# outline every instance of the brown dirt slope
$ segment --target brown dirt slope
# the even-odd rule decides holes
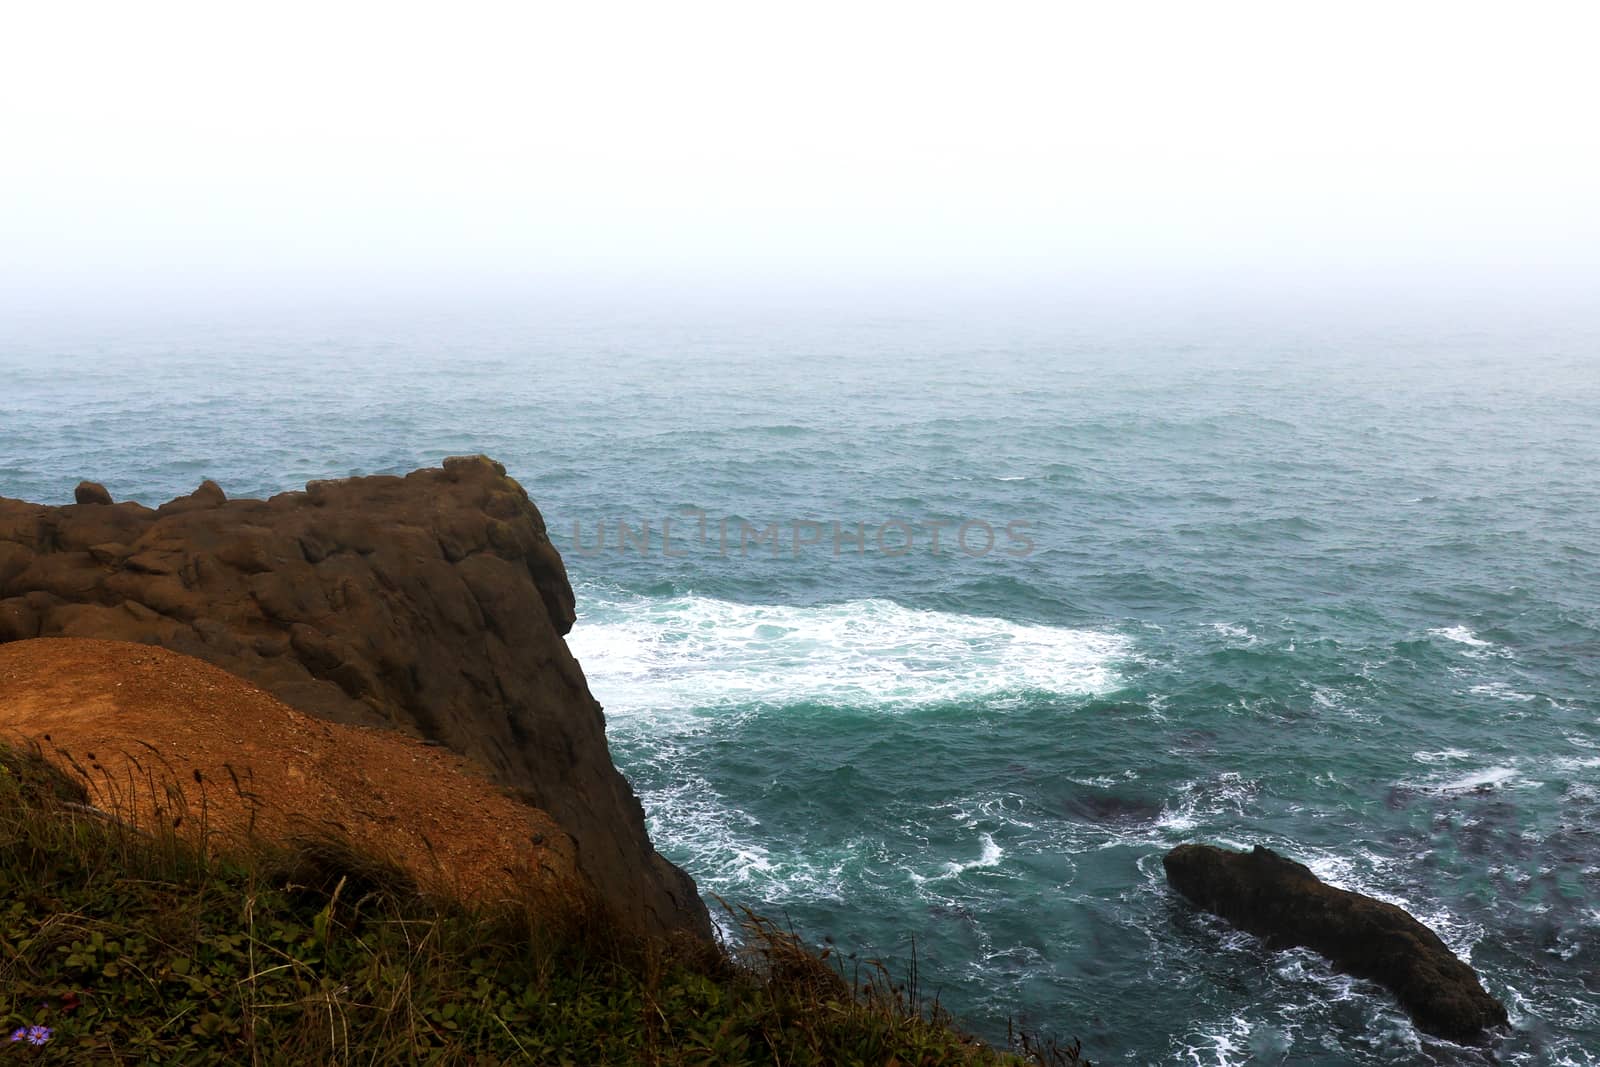
[[[325,722],[306,716],[223,670],[164,649],[131,643],[82,639],[39,639],[0,645],[0,737],[13,743],[37,741],[44,754],[77,777],[85,777],[94,806],[142,826],[152,826],[158,804],[169,823],[178,813],[189,829],[198,832],[204,796],[205,823],[222,833],[210,843],[225,848],[252,829],[268,841],[332,832],[405,867],[423,887],[482,902],[514,897],[531,882],[558,889],[578,886],[572,842],[547,814],[511,797],[460,756],[389,731]]]
[[[563,637],[575,622],[573,594],[561,559],[532,500],[498,463],[481,456],[447,458],[442,468],[318,483],[265,500],[229,499],[213,482],[155,509],[131,502],[114,503],[105,488],[85,482],[72,505],[47,506],[0,498],[0,643],[42,637],[81,637],[141,642],[197,657],[259,686],[298,711],[337,723],[379,726],[437,742],[470,758],[553,817],[576,842],[580,867],[618,918],[648,932],[690,931],[710,937],[709,918],[692,881],[652,849],[638,799],[610,759],[602,713]]]

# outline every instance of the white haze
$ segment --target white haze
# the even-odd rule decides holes
[[[584,283],[639,286],[725,284],[1031,287],[1465,285],[1487,291],[1590,293],[1600,279],[1600,65],[1593,60],[1600,19],[1586,3],[803,3],[235,4],[12,3],[0,26],[0,280],[10,297],[222,290],[464,291]]]

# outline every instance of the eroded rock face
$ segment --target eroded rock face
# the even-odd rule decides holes
[[[280,843],[335,834],[408,872],[418,886],[488,905],[536,889],[535,899],[558,901],[580,897],[572,842],[548,814],[505,793],[468,760],[394,731],[345,726],[299,713],[237,676],[196,659],[146,644],[75,638],[53,638],[0,644],[0,743],[37,746],[41,754],[81,782],[93,807],[141,829],[172,828],[194,845],[225,853],[246,834]]]
[[[1393,991],[1420,1030],[1457,1042],[1481,1042],[1487,1030],[1508,1024],[1504,1006],[1484,990],[1474,970],[1455,956],[1433,932],[1399,907],[1367,896],[1326,885],[1305,866],[1261,846],[1246,854],[1205,845],[1182,845],[1165,854],[1164,865],[1169,883],[1191,901],[1282,948],[1301,946],[1317,951],[1346,973],[1378,982]]]
[[[0,642],[62,635],[155,644],[208,661],[254,683],[296,709],[336,722],[383,726],[441,743],[477,762],[553,816],[577,842],[580,867],[623,918],[650,932],[691,931],[709,937],[709,921],[691,879],[656,853],[647,839],[640,802],[610,760],[602,714],[563,638],[575,620],[573,596],[563,564],[533,503],[502,466],[484,457],[458,457],[403,477],[380,476],[321,482],[265,500],[229,500],[214,482],[154,510],[81,487],[74,505],[53,507],[0,498]]]

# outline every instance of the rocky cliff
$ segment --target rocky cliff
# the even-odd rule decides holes
[[[135,503],[113,503],[103,487],[84,482],[73,505],[53,507],[0,498],[0,642],[54,636],[102,638],[158,645],[205,660],[255,684],[294,708],[334,722],[383,726],[434,741],[472,759],[554,818],[575,839],[579,867],[623,919],[648,932],[709,934],[709,921],[691,879],[656,853],[646,835],[641,805],[609,758],[602,713],[563,638],[575,619],[571,586],[537,509],[502,466],[484,457],[459,457],[411,474],[320,482],[264,500],[229,500],[214,482],[154,510]]]

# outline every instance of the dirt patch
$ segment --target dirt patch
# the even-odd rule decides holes
[[[578,885],[573,840],[544,812],[510,796],[468,761],[445,750],[384,730],[330,723],[301,714],[251,684],[201,661],[149,645],[77,638],[47,638],[0,644],[0,737],[15,743],[36,740],[45,754],[78,778],[84,776],[95,805],[143,825],[178,818],[198,832],[203,800],[206,823],[224,845],[251,831],[270,841],[330,830],[403,866],[429,889],[446,889],[480,902],[511,896],[531,880],[558,886]]]

